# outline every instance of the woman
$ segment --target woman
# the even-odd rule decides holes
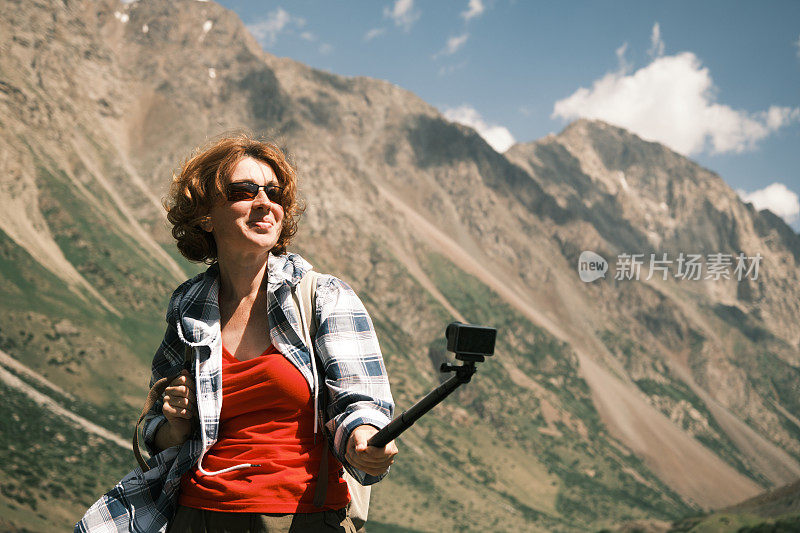
[[[144,420],[145,444],[151,454],[181,445],[179,454],[165,481],[162,498],[178,492],[178,508],[168,531],[347,531],[356,531],[345,510],[350,497],[342,477],[342,465],[364,486],[384,478],[398,450],[394,441],[379,449],[365,442],[391,419],[394,407],[381,354],[371,321],[360,300],[346,283],[330,275],[318,276],[315,310],[318,326],[314,342],[320,366],[305,341],[291,293],[311,266],[302,257],[285,251],[296,230],[299,213],[295,172],[277,147],[242,136],[222,139],[187,161],[173,183],[166,205],[180,252],[191,261],[212,263],[207,271],[183,283],[172,296],[167,314],[168,330],[153,362],[151,384],[185,366]],[[332,440],[327,479],[317,480],[323,454],[330,454],[324,430]],[[313,505],[318,483],[325,483],[326,495],[322,508]],[[188,348],[192,365],[183,363]]]

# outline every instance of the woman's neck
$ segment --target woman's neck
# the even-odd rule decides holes
[[[224,298],[226,302],[231,303],[256,299],[263,285],[264,278],[268,269],[268,253],[263,255],[231,256],[218,256],[220,275],[220,298]]]

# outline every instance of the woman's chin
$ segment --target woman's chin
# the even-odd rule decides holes
[[[229,246],[220,247],[220,255],[226,256],[253,255],[260,255],[268,253],[274,248],[277,243],[277,238],[264,238],[265,236],[254,235],[235,243],[230,243]]]

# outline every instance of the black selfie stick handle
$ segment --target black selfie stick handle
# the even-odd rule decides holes
[[[461,366],[443,365],[443,369],[456,370],[456,375],[447,380],[375,434],[368,441],[368,445],[382,448],[388,443],[393,440],[417,421],[422,416],[443,400],[462,384],[468,382],[475,371],[474,363],[467,363]]]

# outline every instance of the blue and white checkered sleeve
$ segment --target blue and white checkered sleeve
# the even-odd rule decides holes
[[[155,446],[155,437],[158,430],[162,424],[166,422],[166,418],[162,413],[163,403],[161,399],[158,399],[145,416],[142,424],[143,430],[143,443],[151,457],[160,451]],[[167,348],[165,338],[156,353],[153,360],[151,377],[149,385],[150,389],[163,375],[163,369],[165,358],[163,354]],[[169,335],[168,331],[165,337]]]
[[[328,429],[333,436],[334,452],[345,467],[362,485],[369,485],[381,480],[387,473],[375,477],[349,465],[345,459],[346,445],[351,433],[355,427],[365,424],[381,429],[391,421],[394,411],[394,407],[388,377],[373,324],[363,304],[351,287],[341,280],[332,276],[321,276],[316,291],[316,308],[318,324],[315,341],[316,350],[325,367],[326,383],[329,396],[326,416]]]
[[[174,292],[168,306],[166,315],[167,327],[164,337],[155,354],[152,362],[149,386],[151,388],[159,379],[168,374],[174,369],[176,364],[182,364],[183,358],[180,340],[175,327],[174,308],[174,302],[184,284]],[[162,450],[155,449],[155,436],[161,425],[166,422],[166,417],[162,414],[163,402],[159,399],[154,404],[143,420],[143,443],[146,449],[151,456]]]

